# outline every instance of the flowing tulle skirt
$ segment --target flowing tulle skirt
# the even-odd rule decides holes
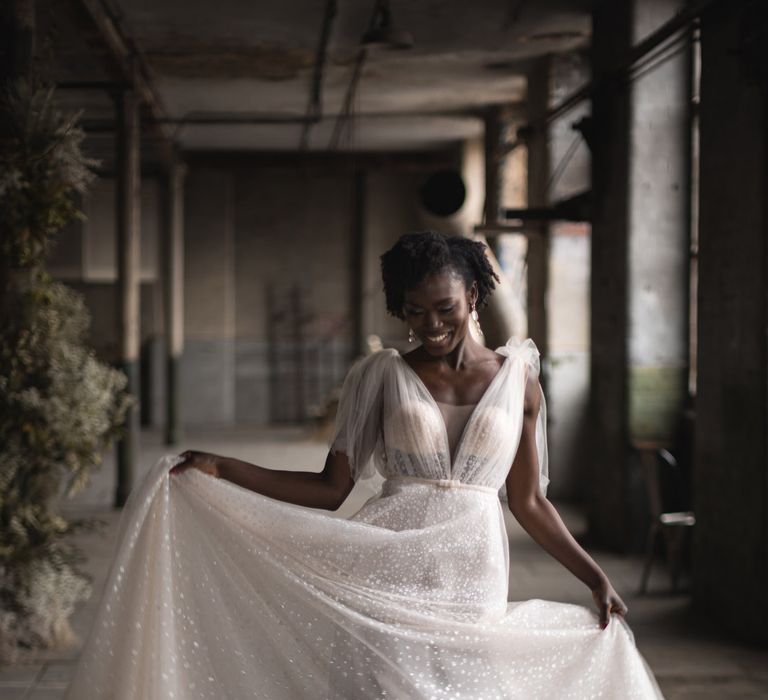
[[[169,477],[173,456],[161,458],[132,494],[122,516],[118,548],[101,606],[67,695],[70,700],[106,698],[142,700],[252,698],[274,700],[396,698],[400,699],[465,698],[479,699],[658,698],[662,696],[623,619],[614,615],[605,631],[600,629],[595,612],[585,607],[535,599],[522,602],[506,602],[509,556],[499,501],[489,490],[433,487],[427,484],[389,483],[350,520],[276,501],[193,470]]]

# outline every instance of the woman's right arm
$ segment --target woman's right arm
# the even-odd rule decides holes
[[[182,453],[184,461],[170,471],[175,472],[193,467],[271,498],[303,506],[337,511],[353,488],[355,481],[352,474],[365,476],[363,466],[368,464],[379,436],[383,378],[390,360],[397,351],[392,350],[372,354],[354,364],[345,379],[339,400],[333,446],[326,459],[323,470],[319,473],[282,471],[268,469],[235,459],[193,451]],[[351,463],[356,461],[358,469],[353,469]]]
[[[265,468],[236,459],[195,451],[187,451],[182,454],[184,461],[170,470],[172,474],[191,467],[232,482],[242,487],[274,499],[307,507],[331,510],[338,510],[354,486],[347,457],[343,452],[329,451],[322,472],[281,471]]]

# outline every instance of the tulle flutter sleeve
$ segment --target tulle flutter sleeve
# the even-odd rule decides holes
[[[545,396],[542,388],[541,391],[540,409],[537,417],[535,435],[539,468],[539,487],[542,494],[546,495],[548,486],[550,481],[549,476],[547,434],[547,412]],[[538,379],[541,371],[540,358],[540,352],[531,337],[521,341],[511,337],[504,347],[498,350],[506,354],[519,356],[528,366],[529,376],[533,375]]]
[[[374,476],[376,469],[372,458],[381,438],[383,383],[389,362],[397,351],[392,349],[384,349],[358,360],[350,369],[343,384],[337,412],[334,433],[329,446],[332,451],[345,453],[349,461],[352,477],[356,482]]]

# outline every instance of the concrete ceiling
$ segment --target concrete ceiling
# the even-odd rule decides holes
[[[479,111],[491,104],[523,102],[525,95],[525,67],[532,57],[574,50],[589,43],[589,0],[487,0],[471,3],[464,0],[393,0],[390,5],[394,25],[414,36],[414,48],[400,51],[368,50],[353,107],[353,120],[339,147],[361,150],[399,150],[439,148],[483,131]],[[294,118],[306,115],[315,61],[326,4],[325,0],[217,0],[109,0],[106,4],[125,35],[131,38],[147,60],[156,89],[169,118],[211,120],[269,117]],[[362,34],[368,25],[374,0],[339,0],[329,42],[322,91],[322,120],[310,129],[309,149],[326,150],[352,76]],[[174,125],[170,130],[185,150],[298,150],[302,131],[301,124],[214,124]],[[97,38],[80,35],[72,42],[61,3],[48,0],[48,13],[59,19],[42,18],[43,26],[53,23],[58,28],[56,41],[48,44],[59,81],[108,80],[110,73],[91,58],[99,50]],[[112,109],[109,97],[69,90],[69,101],[87,106],[87,116],[107,118]]]

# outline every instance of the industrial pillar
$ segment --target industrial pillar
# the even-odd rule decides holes
[[[496,105],[489,108],[486,112],[484,122],[485,179],[484,226],[492,226],[498,223],[504,182],[504,166],[506,157],[503,150],[505,145],[505,122],[502,106]]]
[[[549,205],[548,186],[550,163],[546,114],[549,105],[551,60],[546,56],[535,60],[527,74],[527,112],[530,135],[528,143],[528,178],[527,187],[529,208],[545,208]],[[535,341],[543,360],[549,356],[546,301],[548,281],[549,251],[549,226],[547,222],[530,222],[526,229],[528,241],[527,256],[527,297],[528,335]],[[546,391],[546,365],[542,374],[542,383]]]
[[[182,439],[180,408],[180,375],[184,344],[184,180],[186,173],[186,166],[180,162],[175,162],[170,166],[167,176],[166,204],[167,208],[164,259],[165,272],[164,276],[165,286],[164,291],[166,334],[166,401],[165,444],[170,446],[177,445]]]
[[[631,44],[631,3],[602,1],[593,10],[593,34],[591,52],[591,70],[597,89],[592,100],[592,118],[595,137],[592,144],[592,204],[590,303],[590,349],[589,451],[586,456],[588,485],[586,499],[590,536],[597,542],[621,550],[626,542],[625,497],[628,428],[626,380],[627,354],[627,267],[629,200],[628,190],[630,101],[628,85],[606,83],[610,73],[626,56]]]
[[[127,390],[137,401],[127,412],[123,435],[117,444],[117,480],[115,496],[115,507],[123,506],[132,488],[135,462],[138,455],[140,390],[139,376],[140,318],[140,101],[136,92],[128,88],[118,95],[117,102],[118,126],[118,140],[116,198],[117,261],[118,267],[116,318],[118,325],[119,351],[118,366],[128,377]]]
[[[693,606],[744,639],[764,643],[768,640],[768,469],[768,211],[765,204],[768,179],[768,73],[764,54],[768,39],[768,9],[763,2],[720,3],[701,18],[700,187],[698,303],[698,354],[694,469],[696,526],[694,531]]]
[[[483,144],[484,158],[484,199],[483,210],[484,228],[491,229],[498,224],[503,195],[507,149],[508,110],[500,104],[489,108],[486,113]],[[480,313],[480,320],[484,336],[476,338],[492,348],[504,345],[512,335],[521,335],[520,328],[516,326],[513,291],[500,266],[497,256],[497,249],[492,236],[489,240],[475,234],[475,238],[488,245],[487,256],[500,280],[486,307]]]
[[[597,88],[593,101],[593,207],[591,297],[591,381],[590,412],[591,436],[588,512],[591,535],[602,543],[621,550],[641,548],[647,527],[646,490],[638,466],[631,458],[631,443],[636,439],[670,443],[686,394],[687,363],[690,125],[689,47],[686,34],[674,51],[662,48],[663,59],[618,78],[615,70],[626,61],[631,48],[675,15],[685,5],[679,0],[649,3],[637,1],[624,3],[602,2],[593,11],[592,69]]]

